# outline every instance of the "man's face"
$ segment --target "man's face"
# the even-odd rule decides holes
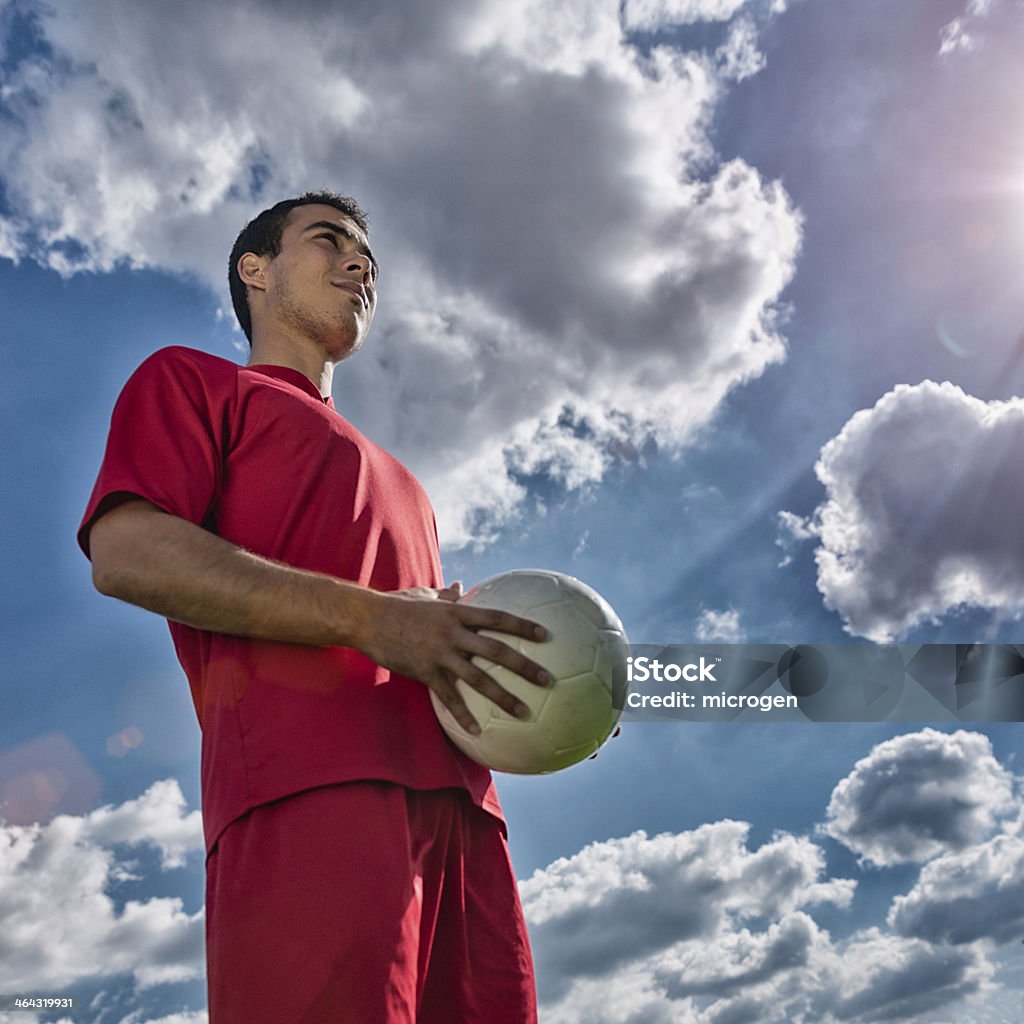
[[[267,284],[263,315],[271,317],[290,332],[296,332],[322,345],[335,362],[357,351],[368,333],[376,307],[376,267],[364,233],[353,221],[331,205],[301,205],[290,211],[282,232],[280,253],[267,264]]]

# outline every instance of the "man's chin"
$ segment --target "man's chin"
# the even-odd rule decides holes
[[[357,352],[361,347],[368,333],[369,325],[363,323],[361,319],[355,316],[347,315],[331,324],[323,324],[324,329],[321,337],[332,359],[336,363],[341,362]]]
[[[339,341],[331,346],[331,353],[333,360],[336,364],[345,361],[361,349],[364,339],[364,335],[360,334],[353,338],[339,339]]]

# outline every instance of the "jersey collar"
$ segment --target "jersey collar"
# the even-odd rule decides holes
[[[286,382],[299,388],[311,396],[321,401],[330,408],[334,408],[332,396],[323,397],[315,384],[300,371],[290,367],[268,364],[257,364],[244,367],[248,370]]]

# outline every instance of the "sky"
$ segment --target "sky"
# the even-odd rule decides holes
[[[138,4],[125,0],[0,0],[0,421],[5,441],[0,742],[0,994],[73,995],[74,1012],[4,1014],[13,1024],[205,1024],[198,727],[162,621],[96,593],[73,537],[98,468],[112,404],[125,379],[150,351],[180,343],[244,362],[247,350],[226,296],[226,256],[241,224],[280,198],[324,185],[360,199],[382,269],[378,315],[367,345],[334,375],[338,410],[417,473],[437,509],[446,577],[469,585],[505,568],[547,567],[585,579],[614,605],[634,643],[1018,643],[1024,628],[1024,485],[1013,458],[1024,446],[1024,64],[1024,4],[1016,0],[477,0]],[[1021,1024],[1024,1020],[1024,805],[1019,723],[960,723],[940,707],[928,723],[630,722],[596,759],[550,777],[498,779],[535,954],[544,1024]]]

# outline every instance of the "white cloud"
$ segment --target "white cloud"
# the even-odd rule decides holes
[[[520,885],[539,967],[545,1024],[824,1024],[955,1020],[969,997],[988,992],[994,972],[982,941],[1013,939],[1019,926],[1022,850],[1018,819],[1009,819],[1004,833],[988,842],[931,860],[908,896],[895,900],[889,919],[895,935],[868,928],[838,942],[813,919],[816,906],[850,907],[856,882],[826,876],[824,851],[809,839],[781,833],[751,849],[748,824],[724,820],[688,832],[650,837],[641,832],[590,846],[537,872]],[[148,844],[161,851],[165,865],[200,844],[176,785],[164,781],[134,800],[80,817],[60,816],[46,826],[5,827],[0,832],[0,989],[32,987],[54,991],[80,980],[132,972],[139,987],[196,977],[202,970],[202,913],[186,915],[179,900],[130,901],[118,913],[106,891],[121,878],[114,852],[100,844]],[[880,745],[850,775],[884,774],[895,787],[909,765],[923,792],[930,777],[940,789],[957,781],[969,817],[988,791],[992,814],[979,816],[981,831],[1006,811],[999,796],[1007,781],[982,737],[926,731]],[[135,1010],[119,1024],[204,1024],[203,1012],[179,1012],[154,1018]],[[913,820],[919,799],[913,794],[897,802]],[[967,761],[978,771],[963,774]]]
[[[815,471],[827,490],[827,501],[816,510],[818,585],[827,606],[840,612],[846,631],[880,642],[892,640],[916,625],[966,605],[988,609],[1001,616],[1017,616],[1024,607],[1024,563],[1005,554],[1020,550],[1024,537],[1019,509],[1024,506],[1024,478],[1008,469],[1024,442],[1024,399],[984,402],[951,384],[926,381],[916,386],[898,385],[869,410],[858,411],[823,449]]]
[[[936,1024],[940,1021],[958,1019],[947,1009],[966,997],[984,991],[995,970],[976,947],[937,947],[922,941],[886,935],[875,929],[869,929],[828,953],[819,966],[831,975],[811,997],[812,1006],[819,1007],[805,1018],[807,1024],[820,1019],[815,1013],[822,1011],[826,1021],[893,1022],[919,1021],[923,1024]],[[944,1016],[936,1017],[936,1011],[944,1011]]]
[[[801,542],[817,536],[815,526],[811,520],[784,510],[777,513],[777,527],[775,543],[784,553],[782,560],[778,564],[779,569],[789,565],[793,560],[793,549]]]
[[[160,851],[164,868],[182,867],[187,853],[203,849],[203,833],[200,810],[187,812],[185,799],[176,780],[164,780],[153,784],[138,798],[114,807],[108,805],[95,810],[87,816],[83,839],[102,845],[145,842],[156,847]]]
[[[973,50],[976,45],[975,38],[967,31],[964,18],[957,17],[945,25],[940,34],[940,46],[939,51],[940,55],[946,55],[961,50]]]
[[[623,17],[626,27],[632,30],[652,31],[669,26],[709,22],[728,21],[745,6],[748,0],[625,0]]]
[[[961,51],[971,51],[977,49],[984,39],[982,22],[998,4],[998,0],[968,0],[964,14],[954,18],[940,29],[940,42],[939,55],[944,56]]]
[[[105,843],[146,844],[160,850],[165,867],[179,864],[186,851],[202,849],[201,835],[195,830],[195,812],[188,814],[176,782],[159,782],[139,798],[116,807],[103,807],[81,817],[61,815],[45,825],[0,827],[0,991],[59,991],[81,979],[131,973],[140,987],[198,977],[203,969],[203,911],[187,914],[179,897],[130,900],[118,911],[108,891],[131,875]]]
[[[1011,775],[994,757],[987,736],[962,730],[949,734],[926,728],[920,732],[901,735],[878,745],[833,789],[823,830],[872,864],[881,866],[924,861],[947,852],[962,850],[989,837],[998,828],[1000,820],[1015,811]]]
[[[888,918],[890,926],[901,934],[923,938],[931,942],[968,943],[987,938],[1000,943],[1019,941],[1024,934],[1024,838],[1001,833],[982,844],[937,858],[925,865],[915,886],[906,896],[896,897]]]
[[[784,971],[789,971],[808,965],[815,945],[827,940],[812,919],[805,913],[795,911],[772,923],[762,932],[752,932],[745,928],[725,933],[708,942],[677,947],[672,955],[661,960],[655,973],[671,999],[709,995],[731,997],[740,994]],[[734,1003],[730,1008],[730,1015],[737,1015],[738,1008]]]
[[[714,52],[720,74],[727,79],[741,81],[754,75],[764,68],[767,60],[758,47],[758,32],[754,21],[749,18],[739,18],[731,25],[726,41]]]
[[[809,539],[817,535],[814,528],[806,519],[788,511],[781,511],[777,514],[780,537],[779,544],[785,547],[788,540],[799,541]]]
[[[484,539],[515,518],[528,494],[524,476],[543,471],[570,488],[596,480],[647,437],[676,452],[710,417],[728,392],[786,356],[775,304],[792,275],[803,228],[783,188],[738,159],[717,167],[707,131],[727,79],[745,76],[760,60],[752,21],[738,18],[719,56],[657,48],[642,58],[625,39],[615,4],[452,0],[430,7],[396,3],[341,19],[329,5],[307,4],[299,18],[273,4],[187,2],[175,8],[102,0],[87,7],[40,7],[39,24],[58,56],[38,54],[10,72],[3,101],[14,117],[0,143],[0,169],[12,214],[0,223],[2,251],[60,269],[108,269],[121,261],[194,274],[224,295],[225,255],[239,226],[264,203],[251,194],[258,180],[268,201],[324,182],[357,195],[372,214],[375,247],[384,264],[379,320],[367,349],[339,374],[338,402],[369,434],[409,462],[436,499],[443,540],[451,544]],[[742,5],[731,2],[659,6],[659,18],[730,18]]]
[[[745,632],[741,624],[739,613],[736,609],[731,608],[726,610],[703,609],[696,622],[695,634],[698,641],[703,642],[732,643],[742,643],[746,638]]]
[[[855,884],[846,880],[819,881],[824,865],[822,851],[809,841],[782,834],[752,852],[745,847],[749,825],[725,820],[683,834],[648,837],[644,832],[591,845],[572,857],[559,859],[520,885],[537,961],[545,964],[548,999],[558,996],[573,977],[597,977],[681,942],[706,942],[721,932],[728,922],[760,917],[776,917],[812,903],[847,904]]]
[[[156,1018],[149,1017],[144,1013],[133,1013],[121,1020],[118,1024],[208,1024],[208,1015],[206,1011],[200,1011],[190,1012],[186,1011]]]
[[[0,1024],[41,1024],[41,1019],[39,1015],[33,1012],[20,1010],[10,1012],[0,1011]],[[71,1018],[62,1017],[53,1024],[76,1024]]]
[[[653,976],[648,964],[641,963],[627,966],[604,978],[582,978],[574,981],[568,995],[556,1001],[541,1001],[540,1018],[545,1024],[699,1024],[698,1012],[690,1000],[669,1000]]]
[[[822,852],[806,840],[780,834],[753,852],[745,849],[746,825],[721,821],[687,833],[648,838],[642,833],[593,845],[538,872],[521,886],[541,976],[542,1019],[548,1024],[834,1024],[841,1022],[914,1021],[930,1024],[952,1018],[968,997],[985,992],[995,969],[976,945],[951,947],[868,928],[836,942],[804,908],[823,901],[845,906],[852,895],[853,883],[836,879],[821,881]]]

